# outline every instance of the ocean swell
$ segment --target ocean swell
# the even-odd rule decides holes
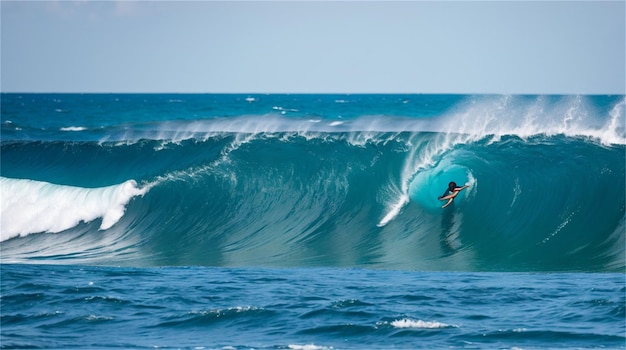
[[[254,96],[181,95],[174,105],[160,96],[32,96],[32,110],[42,109],[40,119],[21,112],[22,96],[3,95],[1,203],[2,207],[1,258],[3,262],[62,262],[140,266],[185,265],[232,266],[357,266],[423,270],[620,271],[624,269],[625,156],[624,97],[538,96],[349,96]],[[45,108],[89,110],[102,118],[79,118],[71,123],[45,117]],[[470,186],[446,209],[438,199],[450,180]],[[140,113],[127,112],[119,106],[139,108]],[[211,109],[202,108],[205,99],[211,100]],[[65,107],[58,105],[63,98],[72,102]],[[386,108],[394,108],[394,113],[384,114]]]
[[[496,141],[489,137],[471,141],[440,143],[451,138],[449,134],[423,132],[417,133],[368,133],[366,140],[351,133],[320,134],[312,138],[289,133],[227,134],[207,140],[190,140],[161,147],[160,141],[119,144],[64,143],[63,147],[72,155],[95,154],[104,164],[79,175],[84,187],[2,178],[3,198],[2,261],[79,260],[86,263],[144,265],[273,266],[361,266],[439,270],[618,270],[623,268],[624,214],[624,146],[607,146],[583,138],[560,135],[527,137],[502,136]],[[437,198],[450,180],[471,184],[450,208],[442,209]],[[47,143],[19,143],[6,148],[19,151],[50,147]],[[103,187],[106,179],[117,178],[121,172],[134,179]],[[72,254],[66,254],[72,237],[81,237],[80,244],[71,247]],[[58,171],[66,182],[72,182],[72,175]],[[146,166],[132,166],[137,160]]]

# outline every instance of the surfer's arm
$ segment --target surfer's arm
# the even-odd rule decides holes
[[[455,188],[453,192],[450,195],[443,197],[438,198],[441,200],[448,200],[448,202],[441,207],[444,208],[451,204],[454,199],[459,193],[462,190],[469,187],[469,185],[464,185],[466,186]]]
[[[469,187],[469,185],[465,185],[461,187],[456,187],[453,192],[450,196],[453,198],[458,195],[459,192]]]
[[[458,194],[460,190],[456,190],[456,188],[452,193],[446,196],[440,197],[439,196],[439,200],[448,200],[452,201]],[[445,205],[447,205],[451,202],[449,202]]]
[[[449,199],[447,203],[442,206],[442,208],[445,208],[453,202],[454,198],[455,195],[450,195],[453,197],[449,198]],[[454,192],[457,193],[459,192]]]
[[[456,187],[451,194],[438,198],[441,200],[452,199],[458,195],[460,191],[470,186],[468,185],[466,185],[462,187]]]

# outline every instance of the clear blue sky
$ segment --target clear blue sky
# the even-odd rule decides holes
[[[450,1],[431,2],[423,1],[384,2],[363,1],[321,2],[289,1],[266,2],[212,1],[3,1],[1,5],[1,91],[6,92],[126,92],[361,93],[447,93],[624,94],[626,87],[625,1],[502,1],[498,2]]]

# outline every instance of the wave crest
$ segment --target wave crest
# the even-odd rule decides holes
[[[58,147],[68,154],[105,162],[90,173],[83,172],[75,180],[99,182],[123,174],[132,178],[111,186],[65,186],[39,181],[2,178],[2,257],[4,261],[73,259],[79,251],[82,262],[151,265],[279,266],[368,266],[430,270],[555,270],[612,271],[623,268],[624,184],[624,146],[604,146],[582,139],[559,136],[530,138],[503,137],[496,143],[487,138],[464,144],[445,144],[448,134],[431,133],[369,134],[367,142],[355,144],[347,133],[314,138],[289,135],[252,135],[186,142],[155,150],[156,141],[120,146],[95,148],[90,144],[63,144]],[[473,184],[451,207],[442,211],[436,198],[451,180]],[[2,155],[12,160],[11,152],[40,154],[50,145],[44,143],[7,146]],[[11,239],[6,238],[37,232],[61,232]],[[65,169],[54,160],[50,163]]]
[[[58,185],[40,181],[0,177],[0,185],[2,189],[1,214],[3,219],[1,223],[0,242],[14,237],[27,235],[31,233],[46,232],[57,233],[74,227],[81,222],[89,222],[101,217],[100,231],[108,229],[117,223],[124,214],[127,203],[135,196],[143,195],[147,192],[147,188],[138,188],[135,180],[129,180],[121,184],[99,188],[84,188],[72,186]]]

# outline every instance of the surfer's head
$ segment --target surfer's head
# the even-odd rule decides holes
[[[452,190],[457,187],[456,183],[454,182],[450,182],[449,185],[449,189]]]

